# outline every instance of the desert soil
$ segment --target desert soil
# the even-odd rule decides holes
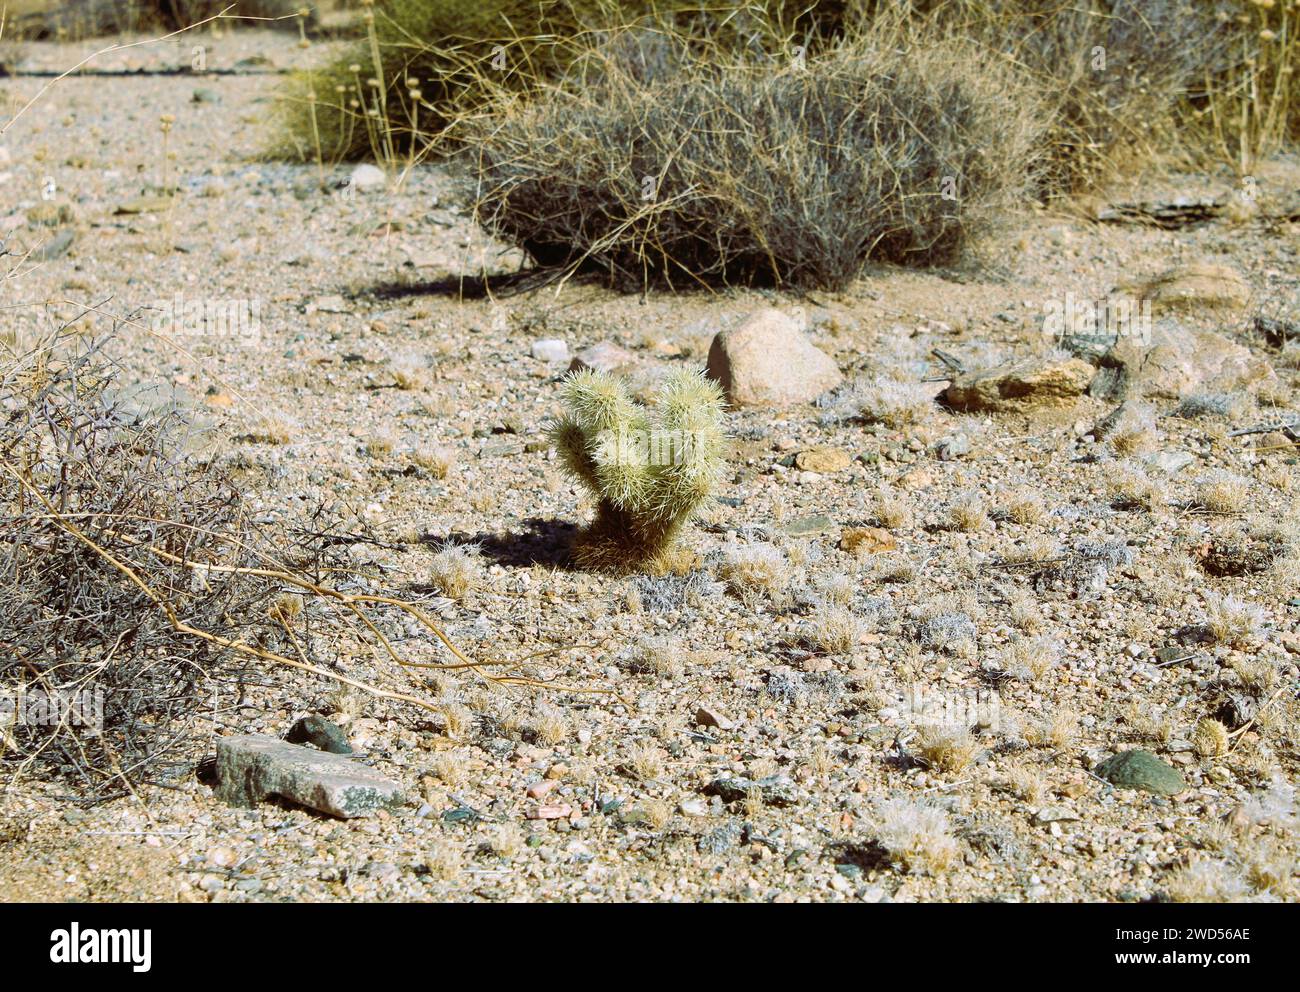
[[[201,776],[87,808],[75,802],[75,783],[19,780],[0,794],[0,898],[12,900],[514,900],[971,901],[1144,900],[1179,892],[1240,898],[1295,898],[1299,857],[1292,785],[1300,767],[1300,593],[1277,568],[1222,578],[1206,573],[1204,549],[1294,525],[1298,451],[1277,434],[1229,438],[1231,430],[1294,414],[1298,369],[1249,332],[1250,314],[1296,297],[1300,227],[1245,215],[1175,231],[1091,222],[1088,203],[1025,210],[960,268],[935,272],[872,266],[848,292],[800,297],[753,289],[626,295],[582,281],[484,301],[418,287],[482,268],[508,273],[521,258],[478,232],[450,166],[421,163],[369,193],[346,189],[350,166],[326,167],[331,189],[321,191],[316,167],[260,160],[279,75],[70,77],[51,87],[3,137],[0,224],[28,248],[53,234],[26,221],[47,194],[72,208],[75,238],[64,255],[27,266],[7,287],[3,320],[19,336],[74,318],[90,332],[118,331],[111,348],[136,383],[173,392],[207,425],[214,452],[249,488],[257,512],[275,516],[326,501],[362,535],[351,553],[379,587],[421,599],[475,657],[514,658],[555,645],[565,650],[526,664],[532,675],[596,693],[494,686],[463,671],[419,680],[345,641],[312,643],[322,661],[365,681],[418,692],[446,707],[444,721],[274,668],[244,687],[218,686],[210,733],[285,733],[299,716],[318,711],[342,726],[362,760],[404,784],[411,802],[373,817],[340,822],[282,803],[230,809]],[[1066,408],[1008,414],[955,414],[937,404],[898,427],[829,418],[813,405],[729,414],[731,449],[721,499],[686,535],[696,570],[691,583],[586,575],[563,566],[562,539],[592,511],[543,440],[566,366],[533,358],[532,341],[561,337],[572,353],[607,339],[629,349],[646,368],[703,366],[712,335],[767,305],[800,319],[850,379],[895,375],[914,382],[943,374],[936,347],[973,367],[1052,353],[1040,328],[1045,300],[1101,298],[1116,283],[1188,262],[1232,266],[1255,296],[1246,312],[1185,318],[1243,343],[1276,366],[1277,382],[1218,417],[1172,416],[1177,399],[1155,400],[1153,450],[1190,455],[1147,510],[1118,508],[1110,483],[1138,461],[1092,433],[1112,405],[1085,396]],[[256,335],[160,337],[148,332],[150,308],[177,298],[258,301]],[[260,55],[277,69],[326,58],[330,47],[253,30],[201,37],[212,69]],[[1183,773],[1189,788],[1173,797],[1115,788],[1091,773],[1099,760],[1132,746],[1149,750]],[[1180,646],[1176,633],[1205,620],[1212,595],[1231,594],[1260,607],[1262,624],[1243,640]],[[935,700],[996,699],[996,716],[945,745],[909,705],[909,686]],[[1220,753],[1196,745],[1198,725],[1232,688],[1256,691],[1266,710]],[[444,541],[480,543],[478,583],[459,601],[425,593],[435,550]],[[790,574],[776,589],[737,589],[725,579],[727,557],[745,545],[769,545]],[[1116,200],[1233,193],[1232,176],[1163,174],[1108,192]],[[920,832],[918,850],[954,844],[952,860],[905,857],[884,842],[901,814],[891,798],[941,813]],[[1096,585],[1042,576],[1085,543],[1125,548]],[[190,66],[193,38],[103,55],[99,68]],[[1223,514],[1196,508],[1198,485],[1217,470],[1243,479],[1245,505]],[[846,650],[816,647],[821,601],[838,600],[861,621]],[[928,617],[966,614],[975,636],[947,646],[917,635]],[[32,44],[24,68],[66,68],[96,46]],[[1279,158],[1254,177],[1265,197],[1295,192],[1300,163]],[[706,790],[717,777],[774,778],[782,788],[729,801]],[[1010,645],[1034,639],[1053,663],[1040,673],[1009,673]],[[49,81],[27,76],[2,81],[6,120]],[[416,463],[424,449],[451,448],[455,463],[441,480]],[[120,212],[168,184],[180,191],[162,211]],[[843,528],[884,525],[857,554],[839,547]],[[792,456],[831,447],[827,471],[803,471]],[[1013,496],[1037,495],[1042,512],[1003,513]],[[876,500],[883,485],[896,505],[883,515]],[[988,512],[957,515],[973,499]]]

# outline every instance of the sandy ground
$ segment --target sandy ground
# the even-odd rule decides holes
[[[510,272],[520,258],[477,232],[447,168],[420,164],[377,192],[320,191],[316,166],[259,161],[277,75],[69,78],[52,87],[5,136],[0,221],[29,247],[52,235],[25,222],[47,196],[72,208],[76,234],[68,252],[8,282],[3,319],[18,336],[75,316],[96,331],[127,315],[114,350],[141,384],[174,389],[209,424],[219,456],[239,472],[260,513],[289,513],[323,499],[384,542],[354,548],[358,561],[396,592],[426,585],[439,542],[479,542],[476,586],[460,599],[425,599],[470,651],[513,658],[552,645],[577,645],[529,668],[539,676],[609,694],[491,688],[468,674],[419,682],[345,643],[315,643],[324,660],[366,680],[410,687],[446,705],[442,723],[283,671],[216,700],[211,733],[284,733],[298,716],[318,710],[342,725],[364,760],[404,783],[411,804],[373,818],[338,823],[283,804],[228,809],[199,778],[83,810],[64,783],[19,782],[0,797],[0,898],[52,900],[1139,900],[1165,896],[1295,899],[1300,637],[1295,568],[1216,578],[1201,565],[1207,545],[1294,529],[1297,450],[1226,435],[1295,408],[1297,369],[1244,333],[1249,317],[1204,320],[1274,363],[1278,383],[1224,417],[1172,417],[1177,400],[1157,402],[1153,450],[1191,454],[1148,509],[1117,509],[1110,486],[1122,472],[1155,473],[1089,433],[1110,407],[1091,399],[1043,416],[956,416],[935,405],[901,427],[833,421],[811,406],[730,416],[731,462],[719,503],[686,537],[698,563],[688,595],[662,605],[644,580],[581,574],[560,565],[563,530],[591,512],[541,439],[564,369],[530,357],[532,340],[562,337],[571,351],[612,339],[652,367],[702,366],[711,336],[763,305],[799,313],[848,377],[935,376],[935,347],[973,366],[1051,350],[1039,327],[1047,300],[1103,297],[1118,281],[1191,261],[1230,265],[1245,277],[1264,312],[1296,294],[1300,230],[1247,218],[1174,231],[1090,223],[1085,210],[1027,210],[956,271],[869,270],[849,292],[798,298],[758,290],[628,296],[580,283],[492,301],[418,291],[418,285],[486,268]],[[150,310],[177,297],[257,302],[257,333],[161,341],[142,329]],[[1099,759],[1142,746],[1180,769],[1190,788],[1173,798],[1113,788],[1089,772]],[[1217,593],[1256,603],[1261,625],[1247,639],[1168,652],[1178,631],[1204,620]],[[1223,755],[1196,750],[1196,729],[1228,689],[1246,686],[1269,704]],[[947,743],[908,709],[909,686],[946,701],[996,697],[997,718]],[[324,56],[283,36],[247,31],[202,41],[212,68],[259,55],[281,68]],[[1087,543],[1124,549],[1096,589],[1042,575],[1048,563]],[[1232,177],[1196,175],[1137,181],[1114,199],[1231,193]],[[766,548],[789,574],[767,590],[727,582],[727,565],[746,545]],[[1192,510],[1201,480],[1219,470],[1244,481],[1243,505],[1220,515]],[[186,40],[104,56],[105,67],[189,65]],[[788,792],[726,801],[705,790],[719,776],[788,780]],[[882,523],[894,546],[878,556],[841,550],[841,528]],[[934,616],[965,614],[974,634],[946,647],[919,633]],[[1265,198],[1295,190],[1300,165],[1280,158],[1255,177]],[[67,67],[91,46],[33,45],[27,67]],[[822,445],[844,453],[845,468],[801,472],[791,456]],[[27,76],[0,83],[7,118],[48,82]],[[829,602],[855,617],[849,648],[817,647],[834,618]],[[430,447],[456,455],[445,480],[408,468]],[[172,184],[181,191],[166,210],[124,214],[121,209]],[[1003,677],[1032,638],[1046,670]],[[960,434],[971,450],[945,461],[934,444]],[[237,440],[270,422],[283,444]],[[698,725],[701,703],[726,726]]]

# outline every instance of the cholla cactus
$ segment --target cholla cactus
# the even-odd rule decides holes
[[[567,378],[563,388],[568,414],[552,428],[551,437],[568,472],[590,489],[598,501],[597,518],[575,541],[574,557],[579,566],[609,571],[628,571],[639,568],[662,572],[681,528],[711,496],[723,464],[722,395],[718,386],[698,373],[684,371],[668,375],[656,390],[652,408],[635,403],[620,380],[603,372],[583,370]]]

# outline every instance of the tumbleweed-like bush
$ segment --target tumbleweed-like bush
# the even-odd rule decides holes
[[[1029,187],[1040,125],[1034,96],[1005,68],[970,46],[955,41],[898,52],[867,37],[807,59],[735,59],[716,49],[711,57],[688,56],[666,77],[635,73],[607,46],[591,51],[570,69],[567,80],[540,99],[515,101],[478,129],[469,141],[478,173],[478,219],[492,233],[521,247],[540,265],[597,266],[620,283],[768,282],[803,287],[841,288],[851,281],[868,258],[920,264],[953,260],[970,236]]]
[[[62,332],[26,346],[17,334],[0,335],[0,770],[13,775],[65,779],[86,802],[114,798],[144,783],[173,781],[193,768],[211,742],[213,707],[226,705],[248,675],[289,667],[449,721],[446,708],[401,685],[412,673],[440,670],[499,685],[540,686],[524,663],[469,659],[418,606],[360,576],[330,529],[330,518],[287,517],[277,526],[253,521],[243,490],[217,468],[205,445],[195,445],[193,420],[182,405],[144,401],[121,387],[122,375],[98,343],[88,346]],[[375,684],[398,679],[396,691]]]
[[[564,385],[566,415],[553,426],[551,436],[567,471],[590,491],[598,503],[595,521],[577,535],[573,549],[574,560],[580,567],[624,573],[642,568],[652,572],[666,568],[681,529],[711,497],[723,465],[723,400],[718,386],[698,373],[683,371],[668,375],[658,386],[650,408],[633,401],[622,380],[600,371],[584,370],[571,375]]]
[[[184,635],[170,621],[162,601],[187,623],[226,640],[242,638],[263,618],[271,587],[229,568],[256,564],[248,548],[254,535],[239,491],[216,471],[189,463],[190,424],[177,408],[137,406],[116,393],[117,372],[93,348],[66,355],[44,345],[7,364],[0,359],[0,689],[9,699],[9,712],[0,716],[0,765],[75,778],[86,795],[103,798],[146,776],[165,779],[194,756],[195,739],[186,730],[198,708],[212,701],[213,679],[238,677],[239,668],[220,644]],[[44,722],[18,714],[22,700],[82,699],[89,703],[102,699],[102,727],[87,708],[84,721]]]
[[[462,125],[484,112],[503,94],[534,93],[559,78],[586,49],[610,44],[609,32],[636,26],[660,28],[704,44],[758,52],[796,43],[810,44],[838,30],[844,19],[844,0],[807,0],[798,4],[766,4],[751,0],[436,0],[380,0],[360,12],[365,37],[329,64],[293,75],[281,93],[279,134],[268,151],[272,156],[308,159],[387,159],[456,144]]]
[[[317,22],[316,3],[306,0],[60,0],[62,1],[10,4],[9,17],[14,34],[35,38],[80,39],[122,32],[154,30],[179,30],[223,13],[227,19],[257,18],[243,22],[297,31],[301,11],[306,11],[306,24],[313,27]]]
[[[1224,23],[1215,18],[1215,5],[1189,0],[928,0],[917,5],[917,31],[949,33],[978,41],[1022,72],[1044,94],[1043,113],[1048,126],[1044,136],[1041,189],[1049,193],[1066,192],[1110,178],[1121,168],[1142,163],[1170,147],[1178,129],[1187,127],[1186,105],[1226,68]]]

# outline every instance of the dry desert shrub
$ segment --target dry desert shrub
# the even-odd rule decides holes
[[[456,144],[461,127],[510,94],[535,94],[562,77],[584,50],[599,46],[642,76],[662,72],[674,56],[661,31],[734,50],[776,50],[795,37],[806,41],[822,33],[818,9],[839,6],[820,0],[794,5],[767,5],[755,2],[701,3],[695,0],[381,0],[361,10],[361,37],[337,58],[322,67],[294,74],[281,94],[279,138],[270,150],[273,155],[309,159],[318,155],[329,160],[368,158],[386,161]],[[610,34],[638,29],[617,39]]]
[[[258,25],[297,31],[300,19],[307,26],[314,27],[318,21],[315,4],[294,0],[60,0],[62,1],[20,5],[10,11],[15,33],[30,38],[82,39],[125,32],[178,30],[226,12],[226,18],[258,18]]]
[[[847,574],[839,573],[833,573],[813,580],[813,588],[816,598],[824,604],[843,607],[847,607],[851,604],[856,587],[855,582]]]
[[[272,154],[322,161],[372,157],[388,163],[455,145],[485,117],[512,105],[550,104],[555,89],[584,88],[585,104],[554,105],[540,115],[615,127],[620,141],[648,117],[621,101],[602,116],[592,110],[606,92],[590,89],[592,52],[599,51],[595,78],[607,82],[609,65],[642,86],[657,86],[681,72],[683,59],[716,64],[744,59],[768,76],[874,37],[879,51],[921,56],[951,42],[983,48],[983,77],[994,87],[1008,79],[1036,96],[1033,154],[1017,158],[1001,147],[989,157],[1031,175],[1034,189],[1050,195],[1099,184],[1122,169],[1181,153],[1231,163],[1243,175],[1300,131],[1300,83],[1294,70],[1300,50],[1300,7],[1285,0],[978,0],[911,0],[907,4],[816,0],[795,4],[678,0],[384,0],[361,9],[361,38],[331,64],[295,75],[282,93],[282,128]],[[635,213],[644,176],[661,177],[666,157],[648,171],[604,168],[605,176],[638,188],[612,195],[607,202],[619,208],[616,226]],[[514,151],[547,134],[515,119]],[[728,202],[747,191],[762,196],[741,171],[721,199]],[[210,6],[206,0],[170,4],[194,17]],[[280,12],[291,0],[240,0]],[[930,191],[904,171],[899,178],[911,190]],[[570,149],[608,156],[595,142]],[[1000,141],[1015,131],[1018,118],[1009,117]],[[770,163],[783,174],[791,164],[789,157]],[[80,6],[112,8],[102,0],[81,0]],[[957,195],[966,200],[980,191],[968,187]],[[558,175],[577,176],[577,166]]]
[[[470,716],[463,706],[440,706],[414,692],[369,684],[335,668],[343,650],[388,657],[397,671],[413,666],[423,673],[471,671],[480,682],[538,686],[541,682],[506,662],[479,663],[465,655],[421,609],[391,594],[346,591],[363,587],[331,520],[322,514],[293,514],[277,525],[254,525],[244,494],[196,439],[193,417],[176,401],[153,402],[121,387],[120,368],[107,357],[107,344],[60,331],[27,345],[0,340],[0,766],[12,774],[67,779],[86,802],[126,795],[138,782],[166,782],[188,772],[211,744],[207,713],[217,692],[230,692],[251,673],[285,666],[443,717],[449,737],[463,730]],[[455,590],[465,583],[466,562],[456,557],[444,571]],[[542,740],[564,735],[554,722],[538,731]]]
[[[1252,172],[1259,159],[1275,153],[1287,141],[1300,137],[1300,78],[1295,70],[1300,63],[1300,5],[1284,0],[1239,0],[1235,3],[1218,5],[1213,14],[1219,42],[1213,50],[1216,57],[1204,89],[1192,95],[1190,113],[1183,115],[1198,127],[1199,144],[1207,157],[1232,164],[1243,176]]]
[[[425,146],[442,138],[458,117],[472,115],[497,88],[529,89],[556,72],[568,47],[556,45],[555,38],[573,37],[602,6],[601,2],[545,4],[534,0],[490,0],[470,4],[457,0],[386,0],[361,12],[364,35],[328,65],[293,74],[281,94],[279,136],[268,151],[274,156],[335,161],[367,158],[390,162],[400,155],[422,152]]]
[[[1151,160],[1171,133],[1183,107],[1222,66],[1227,31],[1214,17],[1213,5],[1190,0],[924,0],[918,5],[928,29],[978,39],[1017,67],[1045,97],[1044,168],[1038,173],[1044,192],[1062,192],[1104,180],[1126,166]]]
[[[637,75],[605,48],[593,49],[571,67],[567,80],[536,101],[513,100],[473,130],[468,140],[477,171],[477,215],[488,231],[523,248],[540,266],[595,266],[623,284],[768,281],[802,287],[843,287],[869,258],[924,264],[953,258],[972,234],[1028,188],[1041,121],[1034,99],[1008,69],[962,41],[919,44],[902,53],[869,34],[805,61],[773,62],[738,59],[719,48],[706,57],[687,56],[665,77]]]
[[[1026,634],[1037,635],[1046,627],[1047,622],[1043,615],[1038,599],[1027,590],[1020,589],[1013,592],[1008,601],[1008,614],[1013,624]]]
[[[1173,412],[1173,416],[1189,419],[1212,417],[1234,419],[1245,415],[1248,411],[1247,397],[1241,394],[1198,392],[1183,397],[1178,406]]]
[[[189,623],[222,638],[245,639],[261,627],[275,588],[229,568],[259,564],[250,549],[257,541],[238,490],[213,468],[195,465],[188,457],[190,423],[177,408],[139,409],[116,391],[117,372],[94,347],[60,356],[47,345],[0,364],[0,642],[0,694],[88,702],[85,725],[72,718],[53,725],[19,720],[15,709],[0,731],[0,761],[12,768],[74,777],[88,797],[116,794],[140,777],[172,773],[193,757],[194,741],[185,731],[197,708],[210,700],[214,676],[237,677],[240,667],[221,644],[183,635],[156,604],[160,598]],[[92,712],[102,701],[102,719]]]

